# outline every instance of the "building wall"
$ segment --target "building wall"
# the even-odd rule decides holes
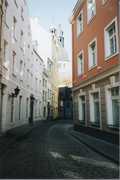
[[[107,94],[114,86],[119,88],[120,84],[120,76],[119,47],[117,53],[113,56],[109,57],[106,61],[105,56],[105,46],[104,41],[105,43],[104,31],[105,27],[115,18],[117,21],[117,25],[116,27],[118,31],[118,1],[107,0],[104,5],[102,0],[95,1],[96,3],[96,14],[88,24],[87,19],[87,0],[84,1],[78,1],[73,11],[72,20],[71,19],[72,27],[72,41],[73,55],[72,53],[73,58],[72,63],[73,73],[72,77],[73,83],[73,101],[74,123],[78,125],[83,125],[86,127],[90,127],[112,133],[118,133],[114,127],[109,126],[110,120],[109,116],[108,111],[111,105],[108,104],[108,99]],[[93,126],[91,119],[91,106],[90,102],[91,100],[90,94],[93,92],[98,92],[99,94],[100,126]],[[88,59],[88,45],[95,37],[97,40],[97,65],[93,68],[89,70]],[[84,73],[78,77],[78,68],[77,59],[79,54],[82,49],[84,53]],[[80,96],[85,96],[85,122],[83,123],[78,119],[81,115],[80,102],[79,100]],[[82,10],[83,12],[83,31],[78,37],[77,32],[77,17]],[[119,32],[116,40],[119,44],[119,33]],[[120,88],[119,93],[120,95]]]
[[[72,21],[72,28],[73,38],[72,36],[73,42],[73,85],[76,86],[81,83],[82,83],[82,81],[86,80],[94,76],[97,76],[108,69],[109,69],[118,64],[118,54],[112,58],[108,61],[105,62],[104,45],[104,29],[116,16],[117,18],[117,24],[118,22],[118,13],[117,0],[112,0],[108,1],[103,5],[101,0],[96,1],[96,14],[92,20],[88,25],[87,20],[87,0],[82,3],[82,4],[78,9],[78,10],[75,14]],[[88,44],[95,38],[97,38],[97,42],[98,56],[98,66],[90,70],[88,68]],[[84,52],[84,56],[85,62],[84,66],[85,68],[85,72],[83,76],[79,77],[78,78],[77,71],[77,57],[79,53],[82,49]],[[82,33],[77,37],[77,17],[79,14],[81,10],[83,10],[84,24],[84,29]],[[101,70],[98,69],[99,65],[101,68]]]
[[[30,119],[30,98],[32,94],[34,96],[33,117],[34,120],[42,119],[41,115],[40,102],[42,102],[42,98],[40,80],[42,81],[42,69],[43,63],[38,55],[33,48],[32,44],[31,33],[29,18],[28,9],[26,1],[16,1],[10,0],[8,1],[3,1],[7,3],[7,8],[4,12],[3,29],[3,34],[2,39],[3,45],[6,41],[7,45],[7,50],[5,53],[5,46],[3,46],[2,51],[3,56],[2,69],[3,69],[2,74],[2,82],[1,80],[2,86],[2,123],[1,125],[2,131],[6,131],[8,129],[27,123],[29,123]],[[13,97],[12,94],[17,86],[20,90],[20,91],[17,97]],[[13,70],[13,51],[16,53],[14,61],[14,73]],[[13,30],[14,26],[13,21],[16,21],[14,38],[13,35]],[[6,8],[5,5],[4,3],[4,8]]]
[[[63,86],[67,85],[64,83],[67,81],[71,81],[71,62],[68,57],[68,55],[64,46],[64,34],[62,30],[61,31],[61,27],[57,28],[58,29],[54,28],[51,28],[52,44],[52,55],[55,59],[56,60],[57,72],[58,76],[57,78],[58,84],[57,82],[58,86]]]
[[[111,87],[115,85],[119,85],[118,80],[118,79],[120,75],[119,73],[115,73],[117,74],[114,74],[115,80],[114,85],[112,84],[111,83],[111,77],[107,77],[95,82],[96,83],[92,83],[82,88],[82,93],[79,88],[75,93],[74,91],[74,112],[74,123],[77,125],[82,125],[80,120],[79,119],[79,98],[81,95],[85,95],[86,99],[86,110],[85,108],[86,113],[86,117],[84,126],[89,127],[96,128],[100,130],[106,131],[112,133],[112,132],[117,133],[119,132],[117,131],[116,131],[112,128],[109,127],[108,124],[107,111],[106,93],[106,87],[109,86]],[[90,120],[90,99],[89,94],[90,96],[90,91],[98,91],[99,89],[100,97],[100,126],[97,127],[93,126]],[[95,85],[95,89],[93,89],[93,84]]]

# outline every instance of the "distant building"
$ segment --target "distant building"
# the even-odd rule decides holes
[[[59,88],[58,102],[58,106],[59,118],[62,119],[72,119],[73,115],[73,111],[72,98],[72,88],[68,87],[63,87]]]
[[[48,114],[54,118],[52,119],[56,119],[56,118],[58,114],[58,91],[57,84],[58,78],[55,77],[58,77],[57,72],[57,66],[55,58],[52,55],[52,48],[51,33],[46,31],[40,24],[40,22],[38,18],[31,18],[31,19],[32,39],[34,43],[33,44],[35,48],[40,55],[44,62],[45,66],[45,71],[43,76],[47,81],[47,88],[44,89],[43,92],[43,94],[46,93],[45,91],[47,91],[47,93],[48,94],[43,96],[47,96],[48,98],[44,106],[44,108],[43,112],[45,119],[48,115]],[[52,115],[48,112],[47,107],[46,103],[47,103],[49,104],[48,107],[49,110],[49,105],[51,106],[50,110],[52,114]],[[52,96],[52,100],[50,100],[50,93]],[[50,102],[51,101],[53,102]]]
[[[68,55],[64,46],[64,33],[61,28],[61,25],[59,25],[58,29],[57,29],[53,27],[50,28],[52,39],[52,57],[56,60],[58,75],[58,79],[57,77],[58,82],[58,86],[64,86],[66,85],[65,82],[71,82],[71,78],[72,80],[71,71],[71,63],[68,57]],[[71,87],[72,83],[70,85]]]
[[[78,0],[75,7],[74,6],[73,14],[71,18],[72,30],[72,47],[73,57],[72,62],[73,66],[72,68],[73,72],[72,76],[73,86],[74,114],[74,121],[75,127],[79,127],[83,126],[94,131],[98,132],[102,131],[107,132],[111,134],[117,134],[119,129],[120,121],[120,70],[119,39],[120,39],[119,35],[120,33],[118,27],[119,19],[118,15],[119,13],[118,9],[119,5],[117,0],[83,0]]]

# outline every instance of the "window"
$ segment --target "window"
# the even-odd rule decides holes
[[[87,3],[87,14],[88,22],[90,22],[95,15],[96,13],[96,7],[95,0],[88,0]]]
[[[23,45],[23,30],[21,30],[20,34],[20,38],[21,48]]]
[[[35,84],[36,92],[38,89],[38,80],[39,79],[35,78]]]
[[[17,52],[13,51],[13,56],[12,69],[12,73],[15,74],[16,74],[15,71],[16,58],[16,53]]]
[[[89,68],[91,68],[97,65],[97,42],[98,41],[94,40],[89,44],[88,50],[89,60]]]
[[[120,96],[119,87],[115,87],[111,89],[111,93],[112,103],[112,108],[113,120],[113,124],[115,127],[119,127],[120,113]]]
[[[120,87],[118,86],[114,87],[107,87],[106,90],[106,96],[107,112],[107,122],[109,127],[112,127],[119,128],[120,122],[119,123],[120,119]]]
[[[4,14],[5,12],[5,18],[4,16],[6,26],[8,27],[7,20],[8,16],[7,15],[8,6],[8,2],[9,1],[5,0],[5,7],[4,12],[5,10]]]
[[[23,76],[23,62],[24,61],[20,60],[20,76]]]
[[[84,72],[84,64],[83,53],[82,51],[78,57],[78,76],[83,74]]]
[[[118,51],[118,44],[117,39],[118,41],[117,26],[117,22],[115,19],[112,23],[105,28],[105,57],[108,58],[117,53]]]
[[[80,122],[81,122],[85,123],[85,119],[86,115],[85,110],[86,112],[85,105],[85,96],[83,95],[84,96],[80,96],[79,99],[79,118]]]
[[[39,101],[39,116],[41,116],[41,101]]]
[[[21,7],[21,17],[22,21],[24,21],[24,17],[23,13],[24,13],[23,7]]]
[[[11,96],[11,121],[10,119],[11,123],[13,123],[14,119],[14,98],[15,97]]]
[[[30,80],[30,71],[31,70],[27,69],[27,85],[29,88]]]
[[[83,11],[81,11],[77,19],[77,35],[78,35],[83,32]]]
[[[45,100],[45,91],[43,89],[43,103]]]
[[[29,98],[27,98],[26,101],[26,118],[28,118],[28,110],[29,102]]]
[[[17,21],[15,17],[13,17],[13,21],[12,32],[12,40],[13,44],[17,39],[16,38],[16,27]]]
[[[4,42],[4,64],[7,69],[8,62],[8,58],[9,52],[8,43],[5,39]]]
[[[26,47],[26,42],[24,40],[23,46],[23,50],[25,55]]]
[[[14,0],[15,6],[18,8],[17,0]]]
[[[98,126],[100,125],[100,105],[99,96],[99,92],[93,92],[95,93],[91,93],[90,96],[90,120],[93,125]]]

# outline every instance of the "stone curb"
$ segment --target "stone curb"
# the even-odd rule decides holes
[[[89,137],[89,139],[93,138],[91,139],[95,142],[94,143],[90,143],[89,140],[85,140],[85,138],[80,137],[80,132],[78,135],[78,132],[73,132],[75,131],[71,130],[69,131],[71,135],[79,141],[81,142],[96,152],[100,154],[106,158],[107,158],[112,161],[113,161],[118,164],[119,164],[119,147],[117,147],[116,145],[115,150],[117,154],[115,156],[107,151],[107,154],[106,151],[103,150],[102,147],[96,145],[97,143],[101,143],[104,142],[99,139],[95,140],[97,139],[93,137]],[[113,145],[109,143],[109,145],[113,148],[112,146]],[[87,136],[89,135],[85,135],[83,136]],[[106,145],[107,147],[107,143],[106,141]]]

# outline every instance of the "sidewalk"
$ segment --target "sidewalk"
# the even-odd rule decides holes
[[[0,137],[0,158],[4,153],[7,150],[11,144],[15,143],[16,140],[21,140],[28,136],[29,134],[33,129],[37,127],[41,124],[47,123],[51,123],[53,121],[45,120],[39,120],[37,121],[36,121],[32,124],[25,124],[21,126],[17,127],[14,128],[9,130],[2,135]],[[54,124],[54,121],[53,122]]]
[[[109,143],[103,140],[96,138],[92,136],[87,135],[83,133],[78,132],[74,131],[76,130],[70,129],[70,131],[69,131],[72,136],[81,142],[88,146],[88,147],[92,149],[98,153],[113,161],[117,163],[119,163],[119,146],[114,144]]]
[[[11,144],[12,144],[17,140],[19,140],[25,138],[32,130],[34,128],[43,121],[39,122],[41,121],[37,122],[36,121],[33,125],[27,124],[23,125],[19,127],[14,128],[9,130],[2,135],[0,137],[0,157],[2,156],[4,152],[8,149]]]

